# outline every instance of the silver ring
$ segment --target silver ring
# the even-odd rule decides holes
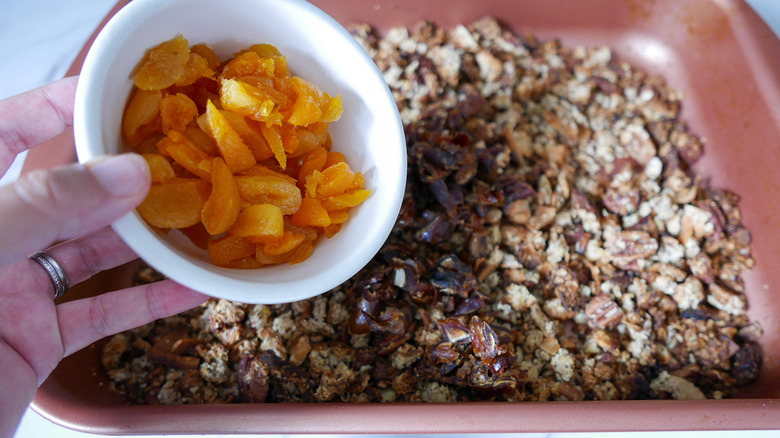
[[[40,251],[28,257],[42,266],[49,275],[54,287],[54,299],[58,298],[65,294],[69,287],[68,277],[60,265],[54,258],[44,251]]]

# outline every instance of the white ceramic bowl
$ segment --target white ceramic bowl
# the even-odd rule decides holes
[[[380,73],[370,58],[343,27],[321,10],[302,0],[134,0],[116,14],[98,35],[85,60],[77,90],[74,118],[74,131],[78,158],[81,163],[106,154],[116,154],[124,150],[120,127],[123,112],[132,87],[135,70],[148,49],[181,33],[191,44],[204,43],[211,45],[223,61],[239,50],[256,43],[272,43],[286,56],[292,73],[312,81],[332,95],[341,94],[344,108],[342,118],[330,126],[334,150],[344,153],[351,167],[364,174],[371,196],[362,204],[351,211],[351,217],[339,233],[330,239],[320,237],[310,258],[297,265],[283,265],[250,270],[220,268],[211,264],[206,252],[197,248],[178,232],[162,235],[153,231],[134,211],[112,225],[142,259],[170,278],[208,295],[248,303],[283,303],[308,298],[327,291],[349,279],[371,260],[389,235],[400,209],[406,178],[406,152],[403,128],[395,103]]]

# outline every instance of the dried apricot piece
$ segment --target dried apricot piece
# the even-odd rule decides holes
[[[332,166],[335,164],[342,162],[346,162],[346,158],[344,154],[339,152],[333,151],[328,151],[326,160],[322,168],[327,168]]]
[[[207,104],[206,114],[208,125],[211,134],[215,140],[222,156],[233,173],[239,172],[255,165],[256,161],[252,153],[236,131],[230,125],[218,109],[217,109],[210,100]]]
[[[206,250],[208,249],[208,244],[211,239],[210,234],[206,230],[201,221],[194,225],[189,227],[179,229],[195,246],[201,249]]]
[[[312,174],[306,177],[304,186],[305,188],[305,196],[311,198],[317,197],[317,189],[324,176],[322,172],[315,170]]]
[[[263,246],[263,252],[268,255],[273,256],[280,255],[289,252],[300,244],[305,240],[305,236],[302,234],[295,233],[291,231],[285,230],[282,237],[276,241],[268,243]]]
[[[226,265],[225,267],[236,269],[257,269],[262,267],[263,265],[258,262],[252,255],[247,257],[241,258],[233,261]]]
[[[335,224],[332,224],[324,228],[323,232],[324,234],[327,238],[331,238],[341,230],[343,224],[339,223]]]
[[[193,84],[199,79],[204,78],[213,79],[215,73],[209,66],[209,61],[195,53],[191,53],[184,67],[175,84],[178,86],[185,86]]]
[[[272,150],[277,161],[283,170],[287,165],[287,156],[284,149],[280,132],[278,126],[269,126],[265,124],[260,124],[260,128],[263,135]]]
[[[208,253],[213,263],[218,266],[227,267],[234,261],[251,256],[255,253],[256,245],[244,237],[233,235],[226,235],[208,242]]]
[[[298,176],[299,185],[303,188],[306,182],[306,178],[315,171],[321,171],[325,164],[329,153],[323,147],[317,147],[304,156]]]
[[[270,204],[279,208],[283,214],[288,215],[292,214],[300,208],[302,197],[300,191],[295,184],[284,178],[270,175],[259,175],[255,176],[243,175],[239,175],[234,178],[238,188],[238,192],[241,198],[253,204]]]
[[[152,183],[163,183],[175,177],[175,173],[169,161],[161,154],[147,153],[142,155],[149,165]]]
[[[196,54],[204,58],[207,62],[208,67],[212,70],[216,70],[217,67],[221,65],[221,61],[213,49],[213,48],[206,44],[200,43],[201,44],[196,44],[191,47],[190,50],[191,55]]]
[[[324,208],[329,211],[333,211],[357,206],[367,199],[371,192],[372,191],[363,189],[361,190],[355,190],[351,192],[338,195],[327,198],[323,204]]]
[[[343,113],[343,108],[342,99],[340,95],[338,95],[328,100],[321,108],[323,110],[319,119],[320,122],[333,122],[339,120],[339,119]]]
[[[317,188],[317,193],[324,197],[330,197],[343,193],[352,187],[356,177],[354,173],[345,162],[340,162],[322,170],[323,178]]]
[[[240,212],[234,224],[228,231],[231,234],[244,237],[252,236],[265,237],[281,237],[284,230],[284,221],[282,212],[278,207],[268,204],[260,204],[258,205],[251,205]]]
[[[293,105],[292,105],[290,114],[286,120],[291,124],[297,126],[306,126],[319,121],[322,112],[317,102],[314,97],[306,95],[298,96],[298,97]]]
[[[222,79],[220,85],[220,102],[224,108],[249,117],[258,121],[268,121],[272,116],[276,104],[272,98],[260,89],[249,84],[233,79]]]
[[[240,114],[225,110],[220,111],[233,129],[238,133],[241,138],[249,148],[258,163],[274,156],[273,152],[261,132],[256,122],[252,120],[248,120]]]
[[[349,213],[345,210],[334,210],[328,212],[331,222],[331,224],[340,224],[346,222],[349,218]]]
[[[307,259],[313,252],[313,245],[311,241],[305,241],[294,249],[288,253],[289,258],[288,258],[287,262],[292,265],[296,264],[301,263]]]
[[[240,199],[238,189],[233,175],[225,163],[222,158],[217,157],[212,160],[211,173],[212,188],[211,193],[202,210],[202,222],[208,232],[213,235],[221,234],[227,231],[233,224],[238,216],[240,208]]]
[[[162,121],[163,132],[167,134],[170,130],[174,130],[184,132],[189,124],[198,116],[198,110],[195,102],[186,95],[181,93],[177,93],[172,95],[168,95],[162,98],[159,104],[159,108]]]
[[[257,165],[250,168],[239,173],[244,176],[271,176],[280,178],[289,182],[294,185],[297,184],[297,180],[294,178],[284,173],[276,171],[265,166],[261,164],[257,164]]]
[[[175,178],[163,184],[153,184],[144,200],[137,208],[140,215],[149,225],[159,228],[183,228],[192,226],[200,222],[201,211],[210,193],[210,186],[201,179],[181,179]]]
[[[219,155],[219,150],[213,138],[197,126],[191,125],[185,129],[184,133],[192,142],[196,146],[208,155],[213,156]]]
[[[158,90],[146,90],[138,89],[133,95],[124,114],[122,122],[122,129],[123,135],[130,145],[135,146],[145,139],[151,132],[141,129],[151,124],[160,115],[160,105],[162,98],[162,93]]]
[[[331,224],[330,218],[325,208],[315,198],[303,198],[299,209],[292,215],[291,220],[292,224],[305,227],[309,226],[314,227],[326,227]]]
[[[288,155],[295,152],[299,145],[299,140],[297,132],[295,127],[287,124],[283,124],[280,130],[280,134],[282,141],[284,151]]]
[[[135,84],[139,89],[146,90],[160,90],[174,85],[182,74],[190,55],[190,50],[188,41],[180,34],[170,40],[162,43],[149,51],[148,56],[135,77]]]
[[[171,157],[174,161],[193,174],[210,181],[210,166],[204,166],[203,162],[211,162],[210,156],[197,147],[186,135],[177,131],[171,131],[168,135],[158,142],[157,146],[161,153]]]

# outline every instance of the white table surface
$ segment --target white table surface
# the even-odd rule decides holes
[[[10,96],[39,86],[63,76],[87,39],[116,2],[116,0],[0,0],[0,57],[4,66],[0,80],[0,98]],[[511,437],[584,438],[588,437],[627,438],[721,438],[739,436],[748,436],[752,438],[780,437],[780,430],[771,431],[675,432],[607,433],[596,434],[584,433],[549,433],[482,435],[478,434],[460,435],[464,437],[501,436]],[[98,436],[69,430],[47,420],[28,408],[14,438],[48,437],[67,438],[85,438]],[[780,34],[780,0],[747,0],[779,36]],[[21,163],[17,163],[4,179],[0,179],[0,185],[15,178]],[[307,435],[307,437],[338,437],[341,435]],[[378,435],[385,438],[393,435]],[[232,435],[240,437],[249,435]]]

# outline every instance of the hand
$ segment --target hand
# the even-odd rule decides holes
[[[61,265],[72,285],[85,280],[98,272],[120,265],[137,257],[108,225],[134,208],[143,200],[150,186],[149,170],[143,158],[134,153],[101,159],[84,165],[76,164],[47,171],[30,172],[13,184],[0,188],[0,331],[0,385],[3,401],[0,405],[0,437],[11,436],[38,387],[49,375],[61,359],[101,338],[189,309],[205,301],[206,297],[171,281],[165,281],[104,294],[91,298],[55,305],[52,279],[37,262],[27,259],[30,254],[44,249]],[[61,133],[71,122],[77,78],[67,78],[0,102],[0,175],[4,174],[17,154]]]

